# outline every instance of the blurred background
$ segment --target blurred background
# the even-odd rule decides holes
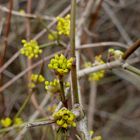
[[[96,135],[101,135],[104,140],[140,140],[140,84],[135,77],[131,76],[120,71],[107,70],[105,76],[99,81],[89,81],[87,76],[80,78],[80,88],[82,95],[82,100],[84,108],[88,118],[88,122],[89,130],[94,130]],[[140,0],[79,0],[77,3],[77,9],[76,22],[78,26],[84,16],[83,13],[87,12],[87,16],[82,28],[76,31],[80,36],[80,45],[97,43],[99,47],[88,48],[80,50],[81,59],[80,64],[80,69],[84,68],[84,63],[88,61],[93,62],[96,56],[101,54],[105,62],[107,62],[107,51],[110,47],[124,51],[136,41],[140,36]],[[70,13],[70,0],[30,0],[30,5],[28,0],[13,0],[12,14],[10,24],[10,31],[6,36],[7,19],[9,11],[10,0],[0,0],[0,53],[2,57],[5,44],[3,39],[8,38],[7,47],[4,62],[8,61],[15,56],[22,46],[21,41],[23,39],[37,39],[39,44],[44,44],[50,42],[48,39],[48,32],[45,28],[55,29],[55,23],[52,22],[58,15],[63,16]],[[3,118],[6,116],[14,117],[26,98],[28,93],[27,82],[28,73],[26,72],[27,68],[39,62],[40,60],[49,55],[60,50],[60,48],[55,45],[45,48],[43,52],[42,57],[32,61],[30,66],[24,56],[20,55],[1,73],[3,73],[1,86],[2,88],[0,96],[0,117]],[[28,121],[34,119],[34,115],[37,109],[39,113],[35,118],[41,118],[52,114],[54,109],[58,103],[57,96],[53,97],[44,93],[46,92],[43,87],[38,87],[38,92],[34,95],[21,115],[24,121]],[[53,132],[51,126],[31,128],[24,135],[24,140],[49,140],[53,139]],[[20,130],[17,135],[15,131],[13,132],[1,133],[1,140],[7,140],[16,139],[20,132]],[[140,49],[139,49],[129,58],[131,59],[135,58],[138,60],[132,65],[140,69]],[[43,64],[42,74],[48,79],[53,79],[47,68],[48,61]],[[37,65],[31,70],[35,73],[40,70],[40,65]],[[46,99],[45,105],[41,109],[37,106],[42,102],[45,97]],[[117,44],[112,43],[102,46],[101,42],[114,42]],[[69,39],[64,38],[64,43],[69,44]],[[87,10],[87,5],[89,5],[89,10]]]

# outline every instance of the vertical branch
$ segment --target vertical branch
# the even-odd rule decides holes
[[[93,128],[94,120],[95,106],[96,98],[97,90],[97,86],[96,81],[90,81],[90,94],[89,98],[88,113],[88,126],[89,130],[92,130]]]
[[[31,27],[29,18],[26,18],[26,37],[28,41],[29,41],[31,37],[30,36],[31,31]],[[27,14],[30,14],[31,12],[32,0],[28,0],[27,2],[27,6],[26,11],[27,9]]]
[[[74,61],[73,65],[72,66],[71,73],[72,89],[72,94],[71,92],[72,99],[72,103],[73,107],[75,107],[77,103],[78,104],[78,108],[77,109],[82,111],[79,112],[81,112],[80,114],[81,118],[78,122],[77,120],[77,128],[76,128],[81,139],[82,140],[90,140],[90,138],[87,125],[87,119],[81,106],[80,104],[79,106],[79,100],[78,87],[77,76],[76,65],[76,61]],[[71,0],[71,16],[70,33],[70,40],[71,52],[71,56],[75,59],[73,60],[76,60],[75,51],[75,37],[76,21],[76,0]]]
[[[76,60],[75,51],[75,31],[76,25],[75,27],[76,23],[75,24],[76,20],[76,0],[72,0],[71,3],[71,16],[70,31],[70,40],[71,52],[71,56],[75,59],[73,60]],[[72,88],[72,94],[71,92],[72,96],[72,104],[74,105],[75,103],[79,103],[78,91],[77,76],[76,65],[76,61],[74,61],[73,65],[72,66],[71,72]]]
[[[73,57],[75,57],[75,35],[76,21],[76,0],[72,0],[71,3],[71,16],[70,29],[70,38],[71,52]]]
[[[26,21],[26,37],[27,41],[29,41],[31,37],[30,35],[31,31],[31,28],[30,21],[27,17],[25,23]],[[30,14],[31,12],[32,0],[28,0],[27,3],[27,13]],[[29,71],[28,74],[28,82],[30,82],[31,73],[33,72]],[[32,61],[28,59],[27,66],[30,67],[32,62],[30,62]]]
[[[26,37],[27,41],[30,41],[31,35],[30,34],[31,32],[31,28],[30,21],[27,17],[25,20],[26,26]],[[26,9],[28,14],[32,13],[31,12],[32,0],[28,0],[27,3],[27,8]],[[27,83],[30,83],[31,81],[30,77],[31,79],[32,70],[30,70],[27,75]],[[27,61],[27,67],[30,67],[32,64],[32,62],[29,58]],[[31,92],[32,91],[28,90],[28,93],[31,94]]]
[[[61,90],[60,93],[60,97],[62,102],[65,107],[67,107],[67,103],[65,97],[64,85],[63,76],[59,75],[59,76],[60,90]]]
[[[13,0],[10,0],[9,3],[9,13],[7,18],[5,31],[4,34],[5,32],[4,37],[4,48],[2,56],[3,54],[2,58],[3,62],[6,54],[6,52],[8,45],[8,38],[10,30],[11,19],[12,15],[13,4]]]
[[[13,4],[13,0],[10,0],[9,3],[9,13],[7,17],[5,28],[4,37],[4,47],[1,55],[0,56],[0,67],[2,67],[4,63],[5,59],[5,57],[8,45],[8,38],[10,30],[11,19],[12,15]],[[5,105],[4,104],[4,97],[2,92],[0,92],[0,117],[4,116]],[[0,77],[0,88],[2,86],[3,82],[3,75],[1,72]]]

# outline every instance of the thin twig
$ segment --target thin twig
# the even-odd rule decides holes
[[[117,42],[97,42],[99,43],[86,44],[80,45],[82,46],[77,46],[76,49],[77,50],[89,48],[102,47],[108,46],[106,47],[112,46],[116,46],[124,48],[127,48],[127,45]]]
[[[55,19],[54,17],[46,16],[47,15],[41,16],[43,15],[37,15],[26,13],[21,13],[17,11],[12,10],[11,14],[12,12],[12,15],[21,17],[26,18],[37,19],[38,21],[38,18],[45,19],[43,20],[51,21]],[[5,7],[0,5],[0,10],[5,12],[10,13],[10,9],[9,9]]]
[[[81,70],[78,72],[78,76],[79,78],[88,74],[94,72],[105,69],[109,69],[121,66],[122,64],[122,62],[117,60],[118,61],[109,62],[111,63],[101,64],[101,65],[89,68],[84,68],[86,69]]]
[[[138,40],[132,45],[127,49],[123,56],[123,60],[125,60],[137,49],[138,49],[139,46],[140,48],[140,39]]]
[[[97,85],[96,81],[90,81],[90,93],[89,98],[88,113],[88,126],[89,130],[92,130],[93,129],[94,117],[95,110],[96,108],[95,104],[96,100],[97,89]]]
[[[40,107],[36,97],[36,94],[34,92],[33,95],[31,97],[31,101],[35,109],[38,110],[43,117],[46,117],[47,115],[45,111],[46,110],[42,110],[44,109]]]
[[[60,89],[61,89],[60,94],[60,98],[64,106],[67,107],[67,103],[65,97],[64,84],[63,76],[59,75]]]
[[[15,116],[15,118],[19,117],[27,105],[32,95],[33,94],[28,94],[22,105],[19,110]]]
[[[117,61],[113,61],[109,63],[99,65],[99,66],[92,67],[90,68],[86,68],[82,70],[81,69],[78,73],[78,76],[79,78],[84,76],[90,73],[95,72],[101,70],[103,70],[115,68],[122,66],[120,67],[124,68],[124,65],[126,69],[126,64],[125,66],[126,63],[122,63],[122,61],[116,60]],[[139,58],[133,58],[135,59],[131,59],[126,62],[130,64],[132,64],[140,61]]]
[[[53,120],[45,120],[47,121],[35,122],[29,123],[24,127],[30,128],[35,127],[42,126],[46,125],[44,126],[49,125],[55,123],[55,121]]]

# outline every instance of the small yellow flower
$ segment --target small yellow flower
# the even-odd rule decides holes
[[[71,111],[65,108],[60,109],[58,112],[57,112],[53,114],[53,116],[55,120],[57,125],[60,127],[67,129],[69,127],[76,127],[75,119],[76,117]]]
[[[25,13],[24,9],[20,9],[19,12],[21,14],[25,14]]]
[[[94,132],[93,130],[90,130],[89,133],[91,137],[93,136]]]
[[[49,68],[55,70],[55,72],[61,75],[63,75],[67,73],[68,73],[72,66],[72,64],[74,60],[73,58],[67,59],[63,54],[59,55],[56,54],[54,58],[53,57],[48,65]]]
[[[55,31],[52,32],[48,34],[48,39],[51,41],[57,40],[58,38],[58,33]]]
[[[93,81],[98,81],[104,77],[105,73],[105,71],[103,70],[99,70],[101,71],[94,72],[89,75],[89,79],[90,81],[95,80]],[[85,63],[85,67],[89,67],[94,66],[92,67],[100,65],[106,63],[101,59],[101,55],[98,56],[97,57],[96,55],[95,60],[93,64],[89,62],[87,62]]]
[[[27,40],[22,40],[23,46],[23,47],[20,51],[20,53],[28,57],[29,59],[33,58],[37,58],[39,55],[40,53],[41,55],[42,51],[39,46],[37,42],[38,41],[32,40],[29,42],[25,41]]]
[[[5,119],[1,119],[1,125],[4,127],[9,127],[12,123],[12,122],[11,118],[7,117]]]
[[[14,123],[15,125],[19,125],[23,124],[23,122],[22,118],[17,117],[17,118],[14,119]]]
[[[28,87],[32,89],[35,88],[35,84],[32,82],[28,84]]]
[[[55,93],[60,90],[60,86],[59,81],[58,79],[54,79],[53,81],[45,81],[45,89],[52,93]]]
[[[35,88],[36,84],[39,84],[45,81],[45,79],[43,75],[39,74],[32,74],[31,77],[31,81],[28,85],[29,88]]]
[[[102,137],[100,136],[96,136],[91,140],[102,140]]]
[[[91,138],[93,139],[91,140],[102,140],[102,137],[100,136],[94,136],[94,131],[92,129],[89,133]]]
[[[62,126],[64,123],[64,121],[62,120],[58,120],[56,121],[57,125]]]
[[[47,81],[46,79],[45,84],[45,89],[52,93],[56,93],[60,91],[60,83],[58,79],[54,79],[53,81]],[[70,87],[70,83],[68,82],[64,82],[64,86],[65,88],[69,88]]]
[[[67,86],[69,89],[70,85],[70,82],[66,82],[64,83],[66,88]]]
[[[124,54],[121,50],[115,50],[114,48],[110,48],[108,51],[108,60],[110,61],[117,60],[121,60]]]
[[[52,114],[54,112],[57,107],[56,103],[55,105],[54,103],[53,105],[51,105],[47,107],[47,111],[51,112]]]
[[[63,35],[61,34],[68,36],[70,35],[70,15],[67,15],[67,16],[63,18],[59,17],[57,17],[57,22],[58,20],[57,26],[57,30],[59,35]]]
[[[105,71],[103,70],[101,70],[90,74],[89,76],[89,80],[92,81],[92,80],[97,81],[98,81],[104,77],[105,73]]]
[[[32,82],[36,82],[41,83],[45,81],[45,77],[44,79],[43,75],[39,74],[32,74],[31,76],[31,80]]]

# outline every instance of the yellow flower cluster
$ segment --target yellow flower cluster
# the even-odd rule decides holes
[[[104,77],[105,73],[105,71],[103,70],[101,70],[90,74],[89,79],[89,80],[93,81],[91,80],[98,81]]]
[[[45,78],[40,74],[32,74],[31,77],[31,83],[29,85],[30,88],[34,88],[37,83],[41,83],[45,81]]]
[[[34,40],[32,40],[29,42],[25,41],[27,40],[22,40],[23,46],[23,47],[20,52],[22,54],[26,56],[30,59],[33,58],[37,58],[39,55],[40,53],[41,55],[42,51],[39,47],[38,43]]]
[[[103,78],[105,74],[105,70],[99,70],[101,71],[94,72],[90,74],[89,79],[90,80],[98,81]],[[93,66],[97,66],[98,65],[106,63],[102,60],[101,55],[97,56],[96,55],[95,60]]]
[[[12,123],[12,122],[11,118],[7,117],[5,119],[1,119],[1,125],[6,128],[7,127],[9,127]]]
[[[59,91],[60,91],[60,84],[58,79],[54,79],[53,81],[45,81],[45,89],[51,92],[51,93],[55,93]],[[68,82],[64,82],[64,86],[67,88],[70,87],[70,83]]]
[[[41,83],[45,81],[45,78],[40,74],[32,74],[31,76],[31,80],[32,82],[36,82]]]
[[[95,80],[93,81],[98,81],[102,78],[104,77],[105,73],[105,71],[103,70],[99,70],[101,71],[94,72],[89,75],[89,79],[90,81]],[[93,64],[91,62],[87,62],[85,63],[85,67],[90,67],[94,66],[92,67],[102,64],[104,64],[104,62],[101,58],[101,55],[98,56],[97,57],[96,55],[95,60]]]
[[[67,59],[66,58],[63,54],[59,55],[56,54],[54,58],[53,57],[48,65],[49,68],[55,70],[55,72],[61,75],[63,75],[67,73],[68,73],[72,66],[72,64],[74,60],[73,58]]]
[[[23,119],[18,117],[14,119],[14,123],[15,125],[19,125],[23,124]]]
[[[54,79],[53,81],[45,81],[45,89],[52,93],[54,93],[60,90],[60,86],[59,81],[58,79]]]
[[[124,54],[123,52],[119,50],[115,50],[114,48],[110,48],[108,51],[108,59],[111,59],[111,61],[114,60],[121,60]]]
[[[57,112],[53,114],[53,116],[55,120],[57,125],[63,128],[67,129],[69,127],[76,127],[75,119],[76,117],[71,111],[65,108],[60,109],[58,112]]]
[[[63,35],[61,34],[68,36],[70,35],[70,15],[67,15],[67,16],[63,18],[59,17],[57,17],[57,22],[58,20],[57,26],[57,30],[59,35]]]
[[[19,125],[23,123],[23,122],[22,118],[16,117],[18,118],[16,118],[12,121],[13,120],[9,117],[4,118],[6,119],[1,119],[0,123],[2,127],[6,128],[7,127],[11,126],[13,122],[14,125]]]

